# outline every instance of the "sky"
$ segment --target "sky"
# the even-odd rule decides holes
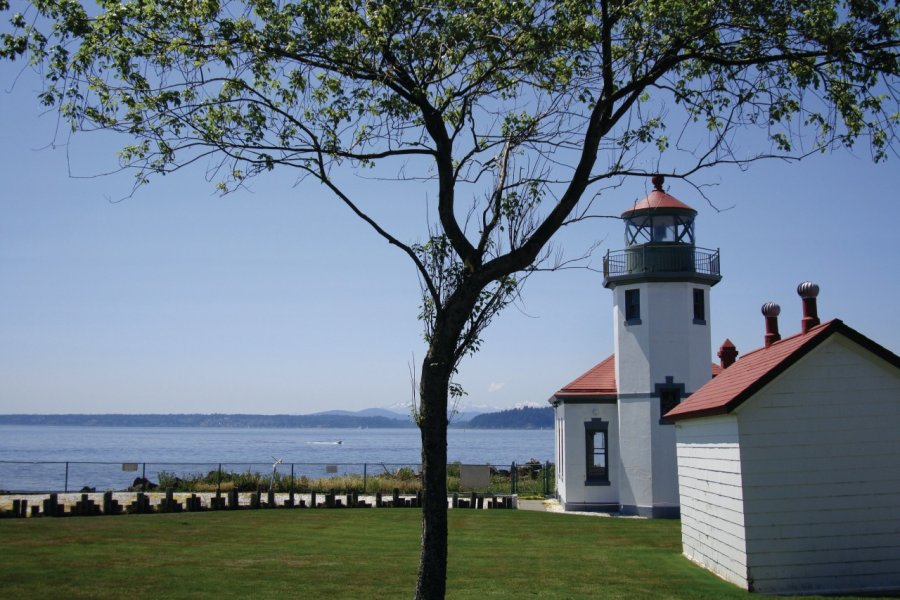
[[[153,181],[129,198],[131,175],[95,176],[115,167],[115,150],[127,141],[123,138],[58,134],[55,113],[43,114],[34,98],[37,81],[5,62],[0,67],[0,413],[220,413],[302,414],[335,409],[356,410],[410,402],[413,377],[425,350],[418,314],[419,286],[412,264],[315,183],[295,181],[292,174],[278,171],[251,182],[248,189],[220,198],[200,166]],[[900,352],[900,250],[900,181],[897,156],[875,166],[864,147],[794,163],[754,163],[746,173],[727,166],[702,176],[709,202],[684,182],[667,181],[665,191],[697,209],[697,246],[721,249],[722,281],[711,290],[710,305],[713,350],[727,337],[744,353],[763,345],[764,324],[759,307],[770,300],[781,304],[780,332],[786,336],[800,330],[801,304],[795,286],[806,279],[820,284],[819,317],[839,319],[894,352]],[[458,379],[466,391],[462,406],[505,408],[526,404],[544,405],[552,393],[612,353],[612,295],[596,271],[580,269],[534,275],[525,286],[522,302],[501,314],[485,334],[482,350],[462,363]],[[353,188],[368,209],[407,242],[423,240],[429,187],[363,180]],[[591,266],[600,269],[604,252],[624,247],[622,221],[597,218],[564,231],[555,244],[573,256],[599,241]],[[601,211],[616,216],[653,189],[649,181],[636,179],[601,196]]]

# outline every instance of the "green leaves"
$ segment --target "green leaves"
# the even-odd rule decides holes
[[[548,0],[103,0],[89,8],[77,0],[36,0],[13,12],[9,0],[0,0],[6,23],[0,34],[0,59],[29,60],[45,80],[37,101],[58,108],[73,129],[104,128],[130,136],[118,160],[136,171],[136,184],[204,158],[212,161],[223,192],[279,165],[322,181],[357,214],[368,219],[335,182],[336,169],[367,170],[433,184],[438,219],[424,244],[406,246],[369,218],[369,225],[415,260],[426,289],[421,318],[433,322],[453,294],[471,284],[489,293],[471,305],[486,316],[511,297],[503,279],[530,266],[592,183],[648,167],[691,173],[723,160],[745,162],[767,155],[802,155],[814,150],[867,142],[876,161],[885,159],[897,141],[898,5],[887,0],[636,0],[631,2]],[[746,128],[763,128],[771,145],[736,155],[734,140]],[[672,147],[694,153],[693,164],[666,161]]]
[[[415,0],[305,0],[283,4],[270,0],[104,1],[90,14],[77,0],[37,0],[29,9],[38,19],[12,13],[2,39],[2,57],[15,58],[24,54],[44,65],[48,85],[40,100],[50,105],[74,99],[66,108],[77,126],[89,123],[151,137],[194,137],[217,149],[250,143],[268,146],[269,160],[291,162],[298,152],[367,164],[371,153],[382,153],[387,139],[392,150],[420,145],[416,131],[428,111],[440,115],[452,134],[485,122],[479,111],[546,96],[554,111],[519,111],[490,134],[517,141],[534,138],[546,120],[565,117],[583,127],[597,105],[612,110],[631,94],[664,98],[667,92],[712,131],[751,122],[740,117],[766,110],[770,125],[788,124],[799,112],[823,141],[841,125],[840,137],[846,143],[868,132],[876,146],[894,136],[874,134],[889,121],[872,89],[897,74],[897,7],[885,2],[852,2],[841,12],[834,2],[678,2],[658,0],[610,4],[604,8],[579,1],[442,0],[434,3]],[[669,140],[645,133],[660,126],[650,118],[622,130],[612,144],[652,143],[662,152]],[[171,157],[178,161],[186,145],[170,139]],[[242,147],[238,159],[256,161],[261,155]],[[819,94],[803,98],[803,90]]]

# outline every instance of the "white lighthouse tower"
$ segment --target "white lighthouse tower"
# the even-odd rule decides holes
[[[695,210],[663,191],[663,177],[653,177],[654,191],[621,215],[626,227],[626,249],[608,252],[604,260],[604,286],[613,292],[614,354],[556,392],[550,400],[556,414],[557,494],[566,510],[617,510],[622,513],[653,517],[678,517],[679,497],[674,426],[664,421],[661,416],[712,378],[709,296],[710,288],[720,281],[719,252],[695,246]]]
[[[652,178],[655,189],[644,199],[622,214],[626,227],[626,249],[608,253],[604,265],[604,286],[613,291],[615,362],[618,403],[620,468],[619,495],[622,512],[656,517],[677,516],[679,504],[674,426],[662,420],[662,415],[711,379],[711,347],[709,297],[710,288],[720,280],[718,251],[696,248],[694,222],[696,211],[663,191],[663,176]]]

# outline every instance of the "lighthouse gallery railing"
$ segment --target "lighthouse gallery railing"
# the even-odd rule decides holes
[[[720,275],[719,250],[708,249],[678,244],[645,244],[631,248],[607,252],[603,262],[604,278],[645,273],[680,272],[716,276]]]

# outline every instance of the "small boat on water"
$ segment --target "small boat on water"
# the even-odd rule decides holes
[[[342,440],[337,440],[335,441],[311,441],[307,442],[307,444],[314,445],[342,445]]]

